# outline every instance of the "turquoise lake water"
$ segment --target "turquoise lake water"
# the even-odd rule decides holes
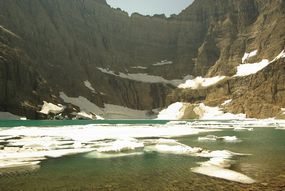
[[[197,162],[207,161],[203,158],[183,155],[167,154],[152,152],[143,152],[142,154],[122,157],[108,158],[95,158],[89,157],[88,153],[78,154],[56,158],[51,158],[42,162],[39,169],[32,170],[23,168],[11,169],[5,172],[0,170],[0,191],[14,191],[18,190],[31,191],[55,191],[80,190],[84,191],[93,190],[197,190],[270,190],[285,190],[285,131],[272,128],[254,128],[254,131],[233,131],[233,129],[224,129],[218,132],[202,133],[198,135],[191,135],[174,138],[179,142],[192,147],[200,147],[211,150],[229,150],[233,152],[252,154],[249,156],[237,156],[234,158],[236,162],[230,169],[240,172],[257,180],[255,184],[243,184],[221,179],[209,177],[191,172],[191,168],[198,166]],[[80,125],[93,124],[93,121],[0,121],[0,127],[27,126],[47,126]],[[210,142],[199,142],[197,137],[209,135],[209,134],[219,136],[237,136],[242,142],[224,142],[220,141]],[[168,121],[117,121],[99,121],[95,123],[112,124],[149,124],[164,124]]]

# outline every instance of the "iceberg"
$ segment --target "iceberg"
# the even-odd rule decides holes
[[[251,184],[256,182],[255,180],[243,174],[232,170],[226,169],[219,167],[212,165],[214,166],[206,166],[196,167],[191,169],[192,172],[201,174],[217,178],[219,178],[227,180],[241,183],[246,184]]]

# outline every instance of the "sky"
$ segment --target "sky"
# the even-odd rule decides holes
[[[120,8],[125,11],[126,11],[130,14],[137,12],[143,15],[147,15],[160,14],[164,13],[166,16],[170,16],[172,14],[178,14],[184,9],[190,5],[194,0],[107,0],[107,2],[111,7],[116,8]]]

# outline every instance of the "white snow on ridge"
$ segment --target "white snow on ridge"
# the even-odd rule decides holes
[[[155,64],[152,65],[155,66],[159,66],[170,65],[174,63],[172,61],[164,60]]]
[[[225,102],[220,105],[224,106],[227,105],[232,102],[232,99],[228,99],[230,100],[223,101]]]
[[[83,82],[85,86],[93,92],[95,92],[95,89],[93,88],[91,83],[87,80]]]
[[[202,103],[198,105],[193,109],[194,113],[199,116],[199,119],[206,120],[223,120],[228,119],[226,120],[235,119],[246,119],[246,115],[244,114],[240,114],[224,113],[221,108],[217,107],[211,107],[207,106]],[[183,106],[187,103],[177,102],[173,104],[172,104],[165,109],[159,112],[157,119],[174,120],[180,120],[181,118],[184,114],[182,110]]]
[[[99,107],[95,104],[90,101],[86,98],[81,96],[76,98],[70,97],[67,96],[64,92],[60,92],[60,96],[66,103],[70,103],[80,108],[81,112],[80,112],[82,117],[90,118],[91,117],[90,113],[95,114],[97,119],[101,119],[105,118],[110,119],[147,119],[151,117],[147,115],[147,111],[145,110],[138,110],[127,108],[128,107],[119,106],[111,104],[104,104],[104,108]]]
[[[56,114],[61,113],[64,109],[65,108],[61,105],[56,105],[52,103],[47,103],[49,102],[44,101],[44,106],[43,104],[41,111],[39,112],[47,115],[50,113]]]
[[[242,63],[245,63],[248,59],[257,55],[258,51],[259,50],[255,50],[253,51],[248,53],[246,52],[243,57],[242,59]]]
[[[137,69],[147,69],[147,67],[139,66],[135,66],[130,68]]]
[[[243,62],[243,63],[238,66],[237,69],[237,73],[233,76],[239,77],[246,76],[257,73],[259,71],[263,69],[273,62],[282,58],[285,58],[285,52],[283,49],[280,54],[275,57],[272,61],[270,61],[267,59],[263,59],[261,62],[257,63],[244,63],[244,59]],[[252,55],[255,56],[254,52],[252,52],[251,56],[252,58]],[[250,57],[250,54],[249,55]]]
[[[216,107],[211,107],[204,105],[206,104],[201,103],[198,108],[197,106],[194,110],[198,115],[199,113],[200,119],[207,120],[211,119],[213,120],[217,120],[234,119],[246,119],[246,115],[244,114],[239,114],[225,113],[220,109],[222,108]]]
[[[165,109],[161,111],[160,111],[157,117],[157,119],[164,120],[162,119],[171,120],[175,120],[180,119],[181,115],[180,109],[181,110],[183,106],[183,103],[181,102],[177,102],[172,104]]]
[[[258,63],[246,64],[242,64],[237,67],[237,73],[233,76],[243,77],[241,76],[246,76],[257,73],[257,72],[261,70],[270,64],[269,60],[265,59],[262,60],[262,61]]]
[[[219,82],[225,78],[225,76],[214,76],[216,77],[208,78],[197,77],[194,79],[188,80],[187,79],[185,83],[179,85],[178,88],[182,88],[185,89],[187,88],[196,89],[204,87],[208,87],[213,85]]]
[[[81,111],[87,112],[91,112],[95,113],[99,115],[103,114],[103,113],[102,109],[87,99],[87,98],[80,96],[78,98],[68,97],[64,92],[60,92],[60,98],[62,98],[66,103],[70,103],[77,106],[81,109]]]
[[[170,84],[176,86],[177,86],[182,83],[188,79],[191,79],[191,76],[185,76],[184,79],[168,80],[167,80],[160,76],[155,76],[144,73],[138,73],[130,74],[132,73],[127,74],[119,72],[117,75],[114,71],[113,71],[101,68],[96,68],[99,70],[104,73],[111,75],[117,76],[118,77],[135,81],[147,83],[159,83]]]

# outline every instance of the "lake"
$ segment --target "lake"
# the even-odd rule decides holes
[[[285,190],[285,139],[284,122],[271,120],[265,121],[193,121],[181,122],[132,120],[118,121],[0,121],[0,138],[0,191],[16,191],[20,190],[31,191],[104,190],[251,190]],[[235,179],[230,181],[230,174]],[[223,177],[217,178],[217,173],[223,173],[218,175]]]

